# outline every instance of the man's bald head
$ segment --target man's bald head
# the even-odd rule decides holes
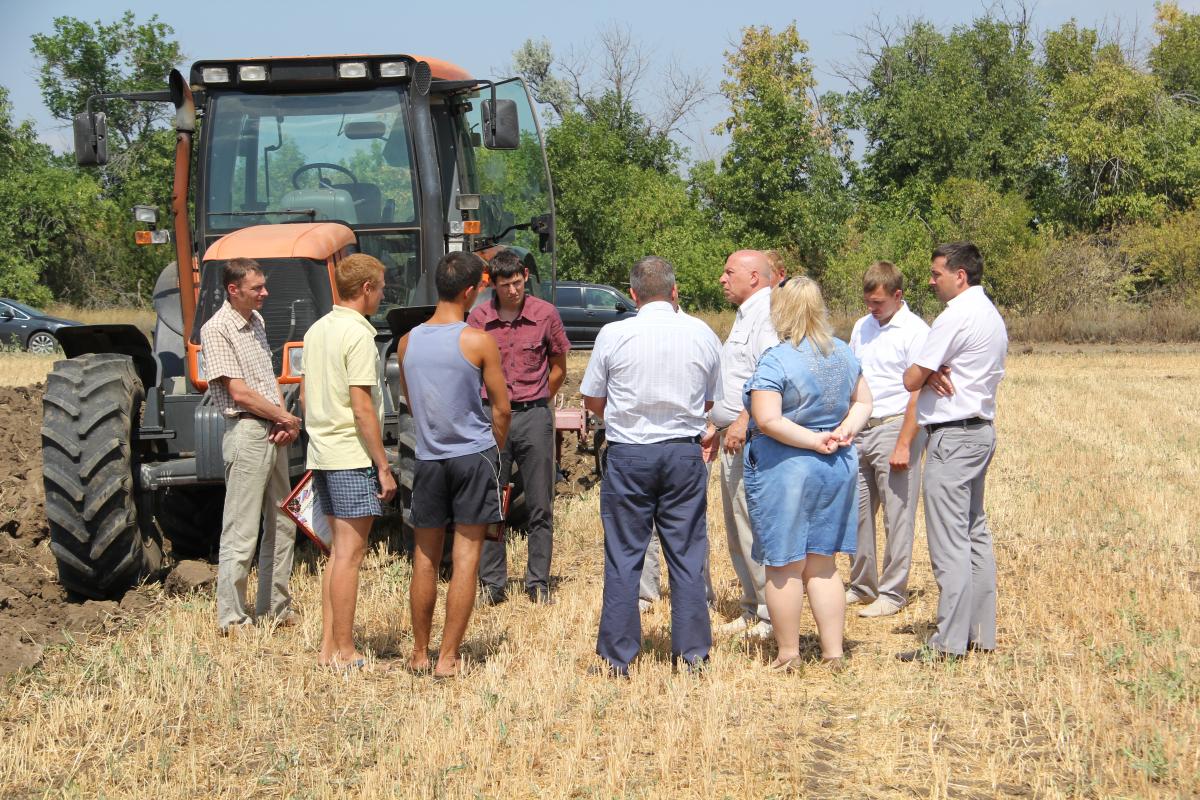
[[[772,284],[773,271],[765,254],[757,250],[742,249],[733,253],[728,257],[720,281],[727,300],[738,307],[758,291]]]

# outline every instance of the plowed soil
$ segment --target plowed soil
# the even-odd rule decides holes
[[[42,384],[16,388],[0,387],[0,675],[37,664],[45,647],[67,642],[72,636],[117,625],[143,611],[152,602],[150,592],[130,591],[121,602],[72,602],[57,581],[57,566],[49,547],[49,533],[45,516],[41,475],[40,437]]]

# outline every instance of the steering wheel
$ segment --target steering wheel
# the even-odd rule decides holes
[[[315,169],[319,170],[328,169],[344,174],[351,182],[355,184],[359,183],[355,175],[348,169],[342,166],[336,164],[324,162],[316,162],[303,165],[294,171],[291,177],[294,188],[298,190],[302,188],[299,183],[299,179],[302,174],[308,171]],[[319,185],[326,182],[318,172],[318,181]]]

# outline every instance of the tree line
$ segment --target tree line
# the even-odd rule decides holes
[[[1002,6],[948,30],[919,19],[890,24],[878,19],[855,37],[859,60],[837,67],[847,89],[821,92],[799,27],[748,26],[724,57],[724,75],[716,94],[726,110],[718,129],[727,146],[716,159],[696,159],[680,144],[682,127],[710,97],[703,80],[675,69],[658,69],[626,28],[601,30],[597,52],[557,53],[548,41],[527,40],[512,57],[545,113],[548,157],[557,197],[559,277],[621,284],[633,260],[651,251],[674,262],[685,301],[695,308],[717,308],[723,300],[716,281],[727,253],[742,246],[779,250],[792,268],[821,280],[832,304],[850,307],[858,302],[858,275],[877,258],[895,261],[913,284],[910,300],[920,310],[933,310],[924,287],[929,251],[936,242],[969,237],[979,243],[988,261],[986,287],[998,304],[1015,312],[1053,312],[1123,303],[1194,303],[1200,293],[1200,16],[1160,2],[1150,42],[1127,42],[1075,20],[1039,34],[1027,8]],[[168,206],[173,140],[161,107],[109,103],[111,165],[101,172],[84,171],[37,140],[30,123],[13,119],[6,92],[0,87],[0,294],[35,303],[54,299],[87,304],[145,302],[155,275],[171,254],[132,245],[132,204]],[[67,122],[93,92],[156,90],[183,57],[171,27],[154,17],[140,23],[128,12],[110,24],[62,17],[32,42],[44,101],[53,116]]]

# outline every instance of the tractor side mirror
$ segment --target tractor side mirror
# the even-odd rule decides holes
[[[484,146],[489,149],[510,150],[519,148],[520,134],[517,106],[513,99],[482,100],[482,130]]]
[[[538,235],[539,245],[539,251],[543,253],[549,253],[554,249],[553,228],[553,220],[550,214],[541,214],[532,218],[530,224],[530,230]]]
[[[106,115],[101,112],[94,113],[86,111],[76,115],[73,120],[74,140],[76,161],[79,166],[104,166],[108,161],[106,122]]]

